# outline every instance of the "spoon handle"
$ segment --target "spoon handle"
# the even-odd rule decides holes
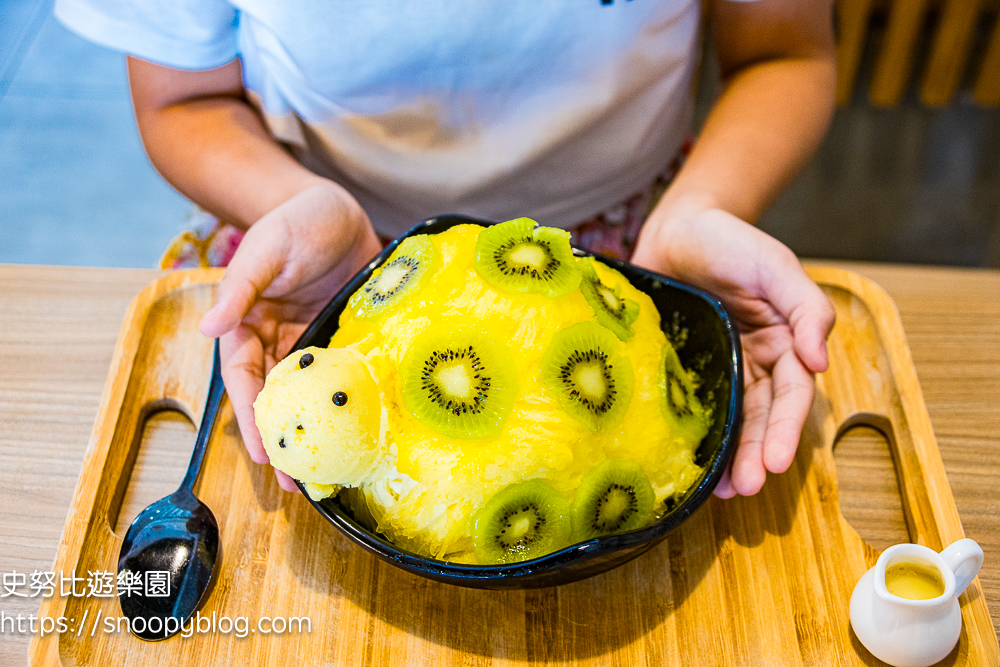
[[[214,425],[222,397],[225,392],[225,388],[221,373],[221,363],[219,347],[219,340],[215,338],[214,349],[214,356],[212,374],[205,407],[195,444],[186,474],[179,488],[192,491],[199,474],[205,453]]]

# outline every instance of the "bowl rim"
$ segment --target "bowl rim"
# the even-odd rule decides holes
[[[724,474],[735,449],[742,420],[743,386],[743,368],[742,351],[738,330],[722,302],[707,291],[634,265],[573,246],[574,256],[592,257],[623,273],[635,273],[671,288],[686,292],[706,302],[720,319],[729,341],[731,377],[728,399],[728,414],[722,429],[718,451],[710,460],[698,483],[687,491],[683,499],[663,517],[650,525],[630,532],[594,538],[527,561],[496,565],[469,565],[437,560],[410,552],[367,530],[337,504],[311,499],[302,482],[294,480],[306,500],[326,519],[354,543],[383,560],[414,573],[455,584],[478,587],[491,583],[522,579],[555,572],[568,563],[580,564],[603,555],[636,548],[635,556],[663,539],[707,501]],[[316,343],[313,339],[323,329],[334,312],[343,312],[347,300],[394,251],[402,241],[411,236],[442,231],[461,224],[493,225],[500,223],[456,214],[432,217],[412,227],[404,234],[391,242],[341,289],[315,317],[289,351],[288,355]],[[445,229],[433,232],[426,230],[444,225]]]

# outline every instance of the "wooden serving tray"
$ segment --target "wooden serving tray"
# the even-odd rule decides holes
[[[831,369],[817,379],[818,390],[795,461],[787,473],[771,477],[758,496],[722,501],[713,498],[659,546],[628,564],[593,578],[557,588],[504,592],[464,589],[419,578],[380,561],[344,538],[299,496],[280,491],[269,468],[253,464],[245,454],[228,401],[222,409],[197,493],[215,511],[222,532],[222,560],[218,579],[200,614],[247,618],[252,632],[243,638],[217,631],[148,644],[129,635],[90,630],[96,616],[116,618],[122,614],[115,598],[56,596],[43,600],[40,616],[71,619],[68,632],[33,637],[29,656],[32,665],[281,664],[312,665],[497,665],[535,663],[587,665],[880,665],[852,635],[847,606],[855,583],[878,556],[843,518],[839,505],[833,443],[848,427],[868,423],[887,435],[895,463],[910,538],[937,550],[964,536],[895,306],[881,288],[853,273],[820,267],[809,270],[837,306],[837,324],[829,342]],[[134,299],[125,321],[53,571],[85,578],[93,571],[115,571],[121,540],[113,533],[147,416],[160,409],[178,409],[198,421],[206,393],[213,345],[196,331],[201,314],[210,307],[221,271],[185,271],[159,278]],[[943,665],[997,665],[1000,660],[996,637],[977,578],[961,597],[964,626],[959,644]],[[260,618],[309,617],[312,631],[268,635],[256,630]],[[90,624],[77,629],[86,613]]]

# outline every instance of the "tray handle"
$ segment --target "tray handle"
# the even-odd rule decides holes
[[[911,540],[939,551],[949,544],[965,536],[947,481],[947,477],[896,306],[886,292],[875,283],[855,273],[838,269],[809,267],[808,273],[825,291],[838,310],[838,321],[828,342],[829,346],[840,346],[839,357],[853,360],[849,368],[832,369],[819,378],[823,390],[837,395],[838,413],[831,416],[833,428],[831,444],[847,430],[857,425],[868,425],[884,434],[889,444],[897,477],[902,507]]]

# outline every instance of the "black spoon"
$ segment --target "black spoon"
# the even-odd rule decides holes
[[[142,640],[156,641],[175,635],[195,612],[212,581],[220,550],[218,524],[211,510],[191,491],[197,479],[225,388],[222,380],[219,344],[216,338],[212,376],[205,408],[186,475],[177,491],[147,507],[132,522],[122,544],[118,562],[118,593],[122,612],[128,618],[130,631]]]

